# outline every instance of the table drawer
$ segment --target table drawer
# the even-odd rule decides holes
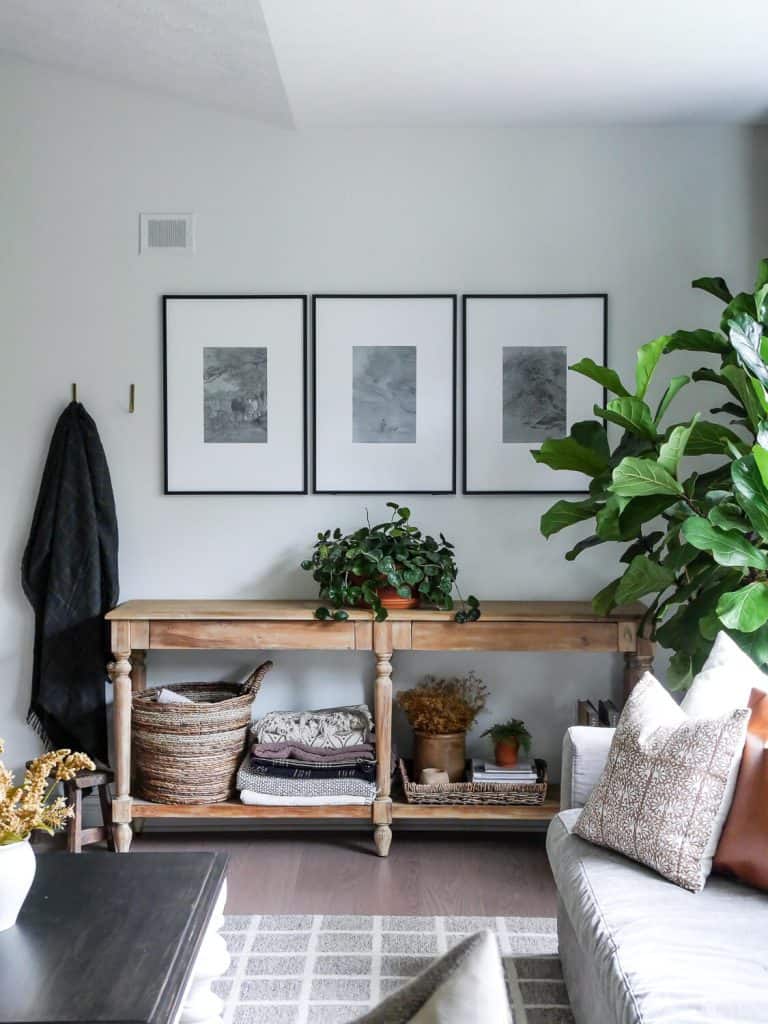
[[[574,651],[578,650],[599,652],[616,651],[618,640],[618,624],[609,622],[508,622],[481,621],[469,623],[414,621],[412,629],[412,650],[523,651]]]
[[[150,624],[149,647],[154,650],[211,649],[273,650],[288,649],[355,650],[355,625],[352,621],[327,623],[314,620],[299,621],[229,622],[198,620],[155,621]]]

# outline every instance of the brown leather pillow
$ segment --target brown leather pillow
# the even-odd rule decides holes
[[[768,890],[768,746],[768,693],[752,689],[749,704],[752,712],[732,805],[718,845],[714,861],[714,867],[756,887]]]

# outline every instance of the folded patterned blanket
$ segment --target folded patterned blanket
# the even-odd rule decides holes
[[[355,778],[371,781],[376,779],[376,761],[371,759],[354,759],[334,762],[310,763],[292,759],[266,758],[256,757],[251,754],[250,769],[257,775],[283,778],[306,779],[334,779]]]
[[[375,760],[375,745],[371,742],[352,745],[347,745],[342,748],[311,746],[296,742],[285,742],[283,743],[254,743],[251,749],[252,756],[259,758],[290,759],[300,762],[321,764],[334,763],[349,763],[359,760]]]
[[[296,743],[309,747],[343,748],[369,743],[373,729],[372,715],[366,705],[294,712],[277,711],[269,713],[257,722],[252,729],[252,738],[257,744]]]
[[[345,796],[354,796],[367,798],[371,803],[375,797],[377,789],[375,782],[355,778],[307,779],[283,778],[259,774],[253,771],[250,764],[250,755],[247,755],[238,772],[236,785],[238,790],[275,796],[316,797]]]

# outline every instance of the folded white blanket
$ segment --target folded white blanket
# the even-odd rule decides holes
[[[317,806],[328,805],[332,806],[359,805],[368,805],[372,803],[372,798],[360,796],[279,796],[243,790],[240,794],[241,802],[247,805],[286,806]]]

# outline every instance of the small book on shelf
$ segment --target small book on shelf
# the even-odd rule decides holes
[[[527,784],[537,782],[538,776],[535,765],[532,760],[512,767],[501,766],[478,759],[471,759],[470,782],[482,782]]]
[[[600,724],[608,727],[615,728],[618,723],[619,717],[619,711],[613,701],[607,699],[605,700],[600,700],[598,704],[598,711]]]

